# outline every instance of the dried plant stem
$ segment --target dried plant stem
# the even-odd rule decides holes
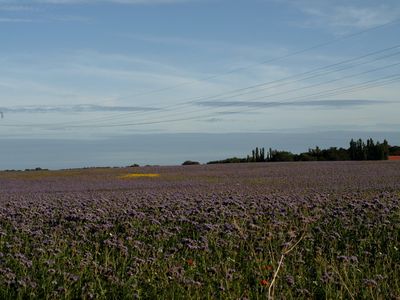
[[[332,266],[334,271],[336,272],[341,282],[348,293],[351,299],[353,300],[355,299],[350,290],[343,279],[338,269]]]
[[[268,300],[273,299],[273,290],[274,284],[275,282],[280,269],[283,263],[285,255],[285,253],[284,252],[281,256],[278,266],[275,272],[272,280],[268,290]]]
[[[268,299],[271,300],[273,299],[274,295],[274,287],[276,280],[277,277],[282,265],[285,258],[302,240],[305,236],[306,231],[305,231],[298,241],[291,247],[286,250],[283,252],[279,261],[278,266],[275,272],[274,273],[273,278],[270,284],[268,291]]]

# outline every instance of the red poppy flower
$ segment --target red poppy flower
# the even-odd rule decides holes
[[[270,282],[267,280],[264,279],[260,281],[260,284],[263,286],[269,286]]]
[[[194,266],[194,262],[193,259],[189,259],[188,258],[187,263],[189,266]]]
[[[263,269],[268,271],[272,271],[273,270],[273,266],[269,265],[265,265],[264,267],[263,265]]]

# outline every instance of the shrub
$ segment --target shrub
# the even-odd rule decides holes
[[[181,164],[184,165],[199,165],[200,163],[196,161],[192,161],[188,160],[183,163]]]

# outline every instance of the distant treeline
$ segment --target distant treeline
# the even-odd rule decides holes
[[[250,155],[245,158],[239,158],[235,157],[222,160],[208,162],[208,164],[235,163],[260,162],[274,162],[297,161],[324,161],[369,160],[387,160],[389,156],[396,155],[400,155],[400,146],[390,146],[385,139],[381,144],[379,141],[375,142],[371,139],[368,139],[365,143],[361,138],[356,141],[352,139],[348,149],[343,148],[331,147],[327,149],[320,149],[317,145],[314,149],[310,148],[307,152],[297,154],[287,151],[273,150],[270,148],[267,153],[264,148],[255,148]]]

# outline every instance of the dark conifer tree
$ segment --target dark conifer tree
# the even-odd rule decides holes
[[[261,148],[260,155],[260,161],[263,162],[265,161],[265,148],[263,148],[265,147]]]
[[[355,160],[356,158],[357,149],[356,142],[352,139],[351,138],[349,152],[350,158],[351,160]]]
[[[383,159],[386,160],[388,159],[389,153],[389,145],[387,140],[385,139],[382,145],[383,149]]]
[[[260,148],[256,147],[256,154],[255,161],[258,162],[259,162],[259,156],[260,158],[259,153],[259,149]]]

